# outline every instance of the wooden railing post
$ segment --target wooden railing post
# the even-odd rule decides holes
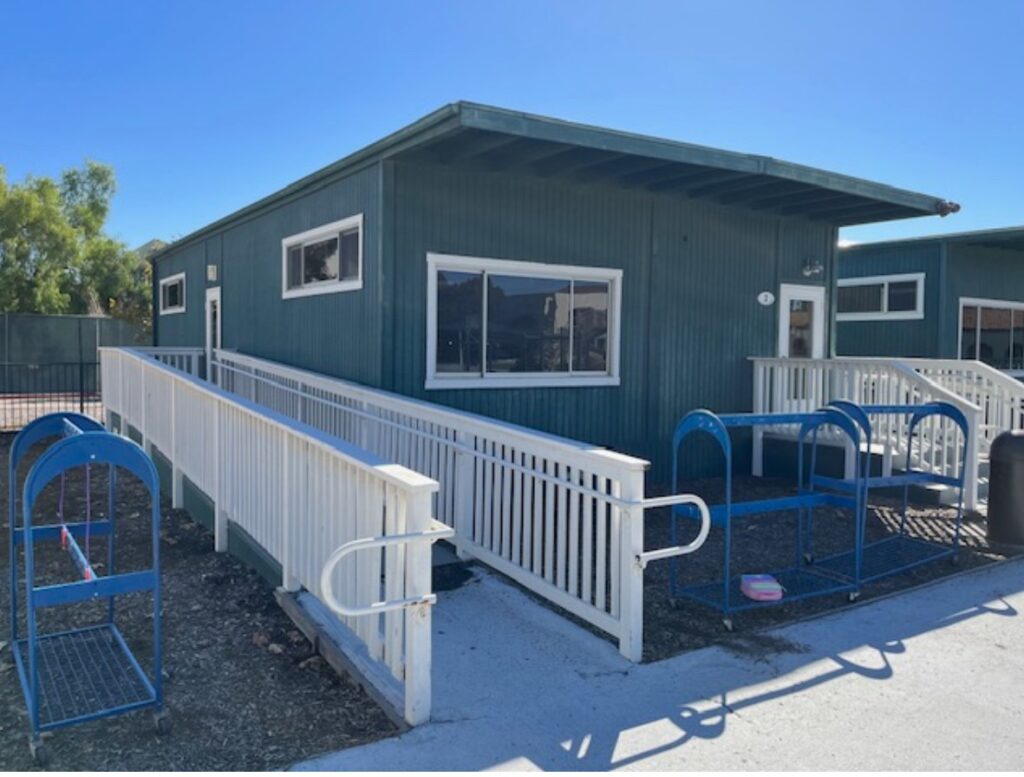
[[[214,529],[215,551],[220,552],[226,552],[228,545],[227,536],[228,520],[225,505],[225,482],[223,458],[221,454],[223,445],[222,441],[224,433],[223,412],[224,402],[219,400],[215,402],[213,438],[214,474],[215,482],[213,490],[214,514]]]
[[[619,578],[621,590],[620,595],[620,626],[619,649],[621,654],[629,660],[638,663],[642,660],[643,648],[643,583],[644,571],[640,561],[644,548],[644,513],[642,505],[644,497],[644,470],[629,470],[621,480],[621,497],[629,506],[620,508]]]
[[[765,366],[760,362],[754,362],[753,409],[755,413],[766,413],[765,382]],[[763,474],[763,428],[759,426],[754,428],[752,439],[752,476],[760,478]]]
[[[405,685],[404,716],[407,723],[413,726],[428,722],[431,708],[431,661],[432,657],[431,640],[431,604],[418,604],[405,608]],[[405,596],[409,598],[428,595],[432,592],[431,563],[431,543],[426,541],[410,542],[406,550],[406,586]],[[406,501],[407,516],[406,531],[410,533],[428,531],[431,525],[431,490],[419,489],[410,493]]]
[[[291,535],[292,519],[289,501],[289,492],[293,482],[299,482],[299,461],[306,451],[296,450],[299,446],[291,440],[287,434],[281,433],[282,473],[280,515],[282,538],[281,566],[282,570],[282,589],[293,593],[301,589],[301,585],[294,571],[294,560],[292,551],[293,539]]]
[[[979,452],[980,442],[980,437],[982,433],[981,410],[972,410],[966,414],[968,427],[967,451],[966,455],[964,505],[967,510],[976,510],[978,505]]]
[[[458,557],[464,560],[470,558],[470,554],[466,551],[466,544],[473,540],[474,482],[474,464],[473,457],[469,450],[473,445],[473,436],[459,429],[456,433],[456,445],[454,483],[452,492],[454,501],[453,510],[453,521],[455,532],[454,542]]]
[[[172,469],[172,481],[171,485],[172,501],[172,507],[179,509],[183,507],[183,474],[180,465],[177,438],[177,423],[178,419],[177,410],[177,380],[170,380],[171,401],[170,405],[170,438],[171,438],[169,455]]]

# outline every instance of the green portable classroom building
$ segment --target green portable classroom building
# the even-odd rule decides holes
[[[218,294],[223,347],[666,462],[673,426],[693,407],[737,412],[751,409],[751,355],[829,355],[833,333],[829,302],[836,277],[837,229],[847,225],[952,212],[957,206],[939,198],[786,162],[461,102],[449,105],[345,158],[178,241],[153,257],[156,345],[197,347],[207,343],[206,298]]]

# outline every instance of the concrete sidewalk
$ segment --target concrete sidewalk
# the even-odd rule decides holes
[[[769,633],[755,658],[713,647],[649,665],[634,666],[620,658],[612,645],[589,635],[485,572],[461,589],[441,595],[434,615],[434,722],[393,739],[315,759],[295,768],[334,770],[465,770],[492,769],[606,770],[615,768],[674,770],[720,769],[1024,769],[1024,626],[1024,562],[1009,562],[909,593]]]

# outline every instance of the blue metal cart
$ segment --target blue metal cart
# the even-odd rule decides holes
[[[866,475],[859,483],[864,511],[862,516],[861,535],[862,554],[858,560],[847,552],[815,561],[815,567],[846,579],[859,579],[863,582],[878,580],[942,558],[956,559],[961,531],[967,452],[969,441],[967,420],[959,409],[949,403],[935,402],[918,405],[859,405],[846,401],[833,401],[830,405],[846,413],[860,426],[866,441],[866,449],[870,452],[873,434],[870,416],[902,415],[908,417],[906,442],[907,454],[903,471],[887,475],[872,475],[868,466]],[[906,527],[910,486],[944,485],[956,489],[956,512],[952,544],[944,544],[909,536]],[[916,429],[929,418],[946,418],[959,429],[959,467],[956,477],[923,470],[913,466],[911,445]],[[902,488],[902,507],[899,531],[894,535],[872,542],[864,541],[871,488]],[[845,480],[823,478],[828,488],[851,492],[857,485]],[[942,445],[946,443],[944,430]]]
[[[843,491],[824,487],[827,483],[816,473],[818,434],[823,427],[837,428],[859,451],[861,436],[857,424],[839,408],[824,408],[810,413],[729,414],[720,416],[704,409],[689,412],[676,428],[673,440],[673,494],[679,491],[679,455],[686,438],[696,432],[707,433],[718,443],[724,457],[724,503],[709,506],[712,523],[724,531],[723,576],[721,580],[685,586],[679,580],[680,565],[673,559],[672,594],[722,610],[725,628],[732,629],[732,613],[832,593],[847,592],[853,600],[859,592],[860,579],[837,576],[807,563],[812,553],[804,543],[809,534],[804,528],[812,519],[815,508],[826,506],[852,510],[851,553],[859,562],[862,489],[858,486],[863,474],[864,458],[858,455],[854,488]],[[741,577],[732,575],[733,519],[790,510],[798,513],[794,563],[788,568],[769,572],[784,587],[785,595],[779,602],[759,602],[746,599],[741,592]],[[729,429],[783,425],[797,425],[797,494],[768,499],[734,502],[732,495],[732,444]],[[697,517],[691,506],[681,505],[673,510],[672,531],[673,542],[677,542],[677,520]],[[805,475],[804,450],[809,438],[811,447],[809,472]]]
[[[45,765],[50,757],[40,738],[42,732],[143,708],[153,708],[158,734],[170,731],[170,721],[163,709],[159,564],[159,479],[153,463],[138,445],[104,430],[95,420],[75,413],[54,413],[33,421],[16,436],[11,449],[8,472],[11,588],[11,644],[28,711],[31,729],[30,745],[35,762]],[[115,574],[115,540],[116,473],[118,467],[136,476],[148,491],[151,502],[152,559],[150,568]],[[153,606],[153,655],[149,674],[140,666],[115,622],[115,596],[137,592],[150,592]],[[107,599],[106,616],[103,622],[82,628],[39,634],[37,610],[95,600]],[[37,542],[60,542],[73,562],[80,579],[69,583],[38,585],[34,567]],[[85,520],[65,521],[63,506],[66,472],[77,467],[86,468]],[[57,478],[62,482],[57,522],[34,525],[33,508],[42,490]],[[107,515],[94,521],[91,504],[91,468],[108,466]],[[36,442],[53,437],[62,437],[41,454],[27,474],[22,491],[20,526],[17,501],[18,464]],[[92,537],[107,537],[106,567],[102,576],[96,572],[88,555]],[[23,594],[25,634],[19,633],[19,599]],[[18,546],[23,546],[23,563],[19,564]]]

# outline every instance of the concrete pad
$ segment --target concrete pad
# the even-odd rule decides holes
[[[463,588],[441,594],[434,615],[434,722],[399,737],[318,758],[295,768],[332,770],[627,769],[690,770],[774,769],[1021,769],[1024,759],[1024,635],[1024,562],[1014,560],[841,613],[775,630],[746,656],[716,646],[645,666],[630,665],[611,645],[589,634],[484,571]]]

